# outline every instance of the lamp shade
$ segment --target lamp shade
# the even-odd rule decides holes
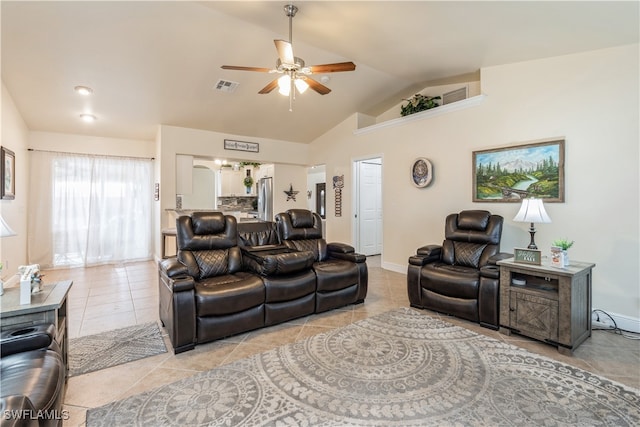
[[[0,215],[0,237],[4,237],[15,236],[16,234],[8,225]]]
[[[530,198],[522,199],[522,204],[519,211],[513,219],[514,221],[519,222],[542,223],[551,223],[551,220],[544,207],[542,199]]]

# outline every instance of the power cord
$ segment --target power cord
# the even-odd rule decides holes
[[[600,315],[606,316],[611,322],[613,326],[611,326],[608,328],[592,328],[592,330],[598,330],[609,331],[622,336],[627,339],[636,340],[640,340],[640,334],[632,331],[624,330],[618,327],[615,321],[611,315],[604,311],[599,309],[594,309],[592,312],[592,319],[595,314],[595,322],[604,323],[600,321]]]

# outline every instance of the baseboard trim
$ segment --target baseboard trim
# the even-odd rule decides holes
[[[393,263],[385,262],[384,259],[381,263],[381,267],[384,269],[403,274],[407,274],[407,265],[401,265]]]
[[[623,330],[632,332],[636,333],[640,333],[640,318],[635,318],[615,313],[613,313],[603,309],[594,308],[593,311],[597,310],[601,311],[599,315],[600,319],[600,322],[608,325],[613,327],[611,320],[606,316],[609,315],[614,320],[617,327]],[[592,321],[596,321],[596,314],[592,312]],[[607,313],[603,314],[602,312]]]

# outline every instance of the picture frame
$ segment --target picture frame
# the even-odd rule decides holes
[[[433,176],[433,170],[432,163],[427,159],[423,157],[419,157],[412,164],[410,174],[413,185],[419,188],[423,188],[427,186],[431,183]]]
[[[546,202],[564,202],[564,186],[565,140],[560,138],[493,149],[473,151],[473,179],[472,192],[473,202],[507,202],[520,203],[523,198],[532,197],[542,199]]]
[[[231,150],[248,152],[259,153],[259,143],[241,141],[226,139],[224,139],[224,150]]]
[[[540,250],[529,249],[519,248],[514,248],[514,262],[519,263],[534,265],[541,265],[542,256]]]
[[[12,151],[4,147],[0,147],[0,174],[2,177],[2,184],[0,187],[0,199],[5,200],[11,200],[15,199],[15,153]]]

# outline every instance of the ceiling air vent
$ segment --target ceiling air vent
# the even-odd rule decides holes
[[[442,103],[443,105],[463,100],[467,98],[467,88],[466,86],[459,89],[454,90],[443,94],[442,97]]]
[[[215,89],[221,91],[229,93],[233,93],[239,84],[238,82],[229,81],[220,79],[215,85]]]

